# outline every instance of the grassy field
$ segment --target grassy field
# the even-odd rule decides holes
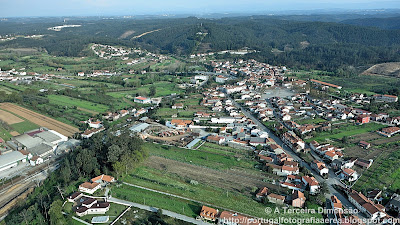
[[[92,111],[99,112],[99,113],[104,112],[108,110],[108,106],[83,100],[79,99],[72,98],[67,96],[59,95],[49,95],[48,97],[50,101],[50,103],[55,104],[66,106],[74,106]]]
[[[252,209],[246,209],[248,205],[256,206],[259,204],[250,198],[238,192],[227,191],[224,189],[209,185],[202,184],[200,183],[196,185],[191,183],[187,180],[183,179],[176,175],[172,174],[166,174],[151,168],[141,167],[136,170],[133,175],[124,177],[126,182],[135,184],[170,193],[204,202],[211,203],[220,206],[230,208],[233,210],[238,210],[242,212],[253,213],[261,215]],[[253,208],[252,206],[247,208]],[[195,211],[197,214],[199,211]]]
[[[0,136],[3,140],[7,141],[10,140],[10,139],[12,136],[6,129],[1,126],[0,127]]]
[[[342,86],[344,88],[344,92],[361,93],[369,95],[374,95],[379,90],[386,90],[388,84],[392,84],[398,82],[398,78],[392,77],[373,76],[367,75],[360,75],[356,77],[342,77],[322,75],[327,73],[319,71],[310,72],[304,71],[296,73],[299,78],[304,79],[310,78],[319,80]]]
[[[14,115],[20,118],[21,118],[22,122],[14,123],[10,125],[6,125],[8,126],[7,130],[5,127],[1,127],[0,125],[0,138],[1,136],[4,140],[8,140],[13,136],[9,133],[12,131],[15,131],[21,134],[28,131],[39,128],[39,125],[36,124],[31,122],[20,116],[16,115],[16,114],[6,110],[3,110]]]
[[[1,82],[0,85],[8,89],[9,90],[11,89],[17,91],[23,91],[27,88],[25,86],[21,85],[15,85],[11,83],[7,82]]]
[[[138,185],[174,194],[203,202],[212,203],[214,208],[227,208],[232,211],[236,211],[258,217],[267,218],[274,218],[280,214],[265,214],[265,207],[275,207],[276,205],[267,203],[267,204],[260,203],[237,191],[228,191],[224,189],[213,186],[201,184],[193,184],[188,181],[176,175],[167,173],[149,168],[143,167],[139,167],[132,175],[124,176],[124,181]],[[191,201],[183,200],[175,197],[171,197],[166,195],[124,185],[113,189],[113,193],[117,198],[121,198],[140,203],[169,210],[189,216],[194,217],[199,214],[201,204]],[[292,214],[286,216],[301,217],[305,218],[312,216],[308,214]],[[314,215],[318,217],[322,215]]]
[[[118,188],[116,187],[112,189],[112,192],[115,197],[142,204],[160,208],[165,209],[179,213],[187,216],[194,217],[200,212],[201,206],[200,204],[193,202],[153,192],[133,187],[125,185]]]
[[[308,142],[315,140],[319,142],[322,142],[328,139],[331,140],[335,139],[338,140],[346,136],[348,137],[354,135],[370,132],[378,130],[387,126],[375,123],[371,123],[360,125],[356,125],[348,123],[346,124],[342,124],[337,127],[338,128],[333,128],[332,133],[330,132],[323,132],[317,133],[317,135],[311,139],[307,139]]]
[[[102,87],[106,86],[109,88],[120,88],[124,86],[112,83],[101,82],[94,80],[88,80],[78,79],[74,78],[76,79],[67,79],[69,80],[61,79],[56,79],[52,81],[54,81],[61,84],[69,84],[77,87],[77,88],[89,86],[98,87]]]
[[[295,122],[301,125],[306,124],[317,124],[322,122],[326,122],[326,120],[322,118],[316,117],[318,118],[313,119],[309,118],[311,119],[306,119],[296,120]]]
[[[130,91],[110,92],[106,94],[116,98],[121,98],[126,96],[127,95],[135,96],[137,94],[141,95],[148,96],[149,90],[149,88],[153,85],[156,87],[156,93],[155,97],[159,97],[169,95],[173,93],[175,93],[179,94],[183,92],[183,90],[175,87],[175,84],[170,82],[165,81],[161,81],[153,84],[141,86],[141,87],[136,88],[135,90]]]
[[[244,150],[235,149],[228,146],[225,146],[214,144],[207,142],[203,144],[198,150],[215,154],[221,154],[231,156],[233,156],[237,154],[244,155],[248,155],[248,151]]]
[[[28,131],[35,129],[40,127],[38,125],[33,123],[29,121],[25,121],[23,122],[10,125],[14,130],[21,134],[27,131]]]
[[[157,109],[157,111],[155,115],[164,118],[170,118],[173,116],[171,115],[177,114],[179,118],[189,118],[191,119],[195,116],[193,116],[196,111],[194,110],[176,109],[169,108],[165,107],[167,108],[161,108]]]
[[[256,162],[250,159],[246,159],[245,152],[228,147],[207,143],[199,150],[190,150],[167,146],[157,145],[150,143],[145,143],[143,147],[148,148],[150,155],[155,155],[170,159],[169,161],[154,158],[145,163],[146,164],[125,175],[120,179],[126,182],[169,193],[207,203],[215,205],[216,208],[222,207],[227,208],[232,211],[236,211],[255,216],[265,218],[275,218],[279,214],[265,214],[265,206],[274,207],[277,205],[271,204],[262,204],[252,199],[252,194],[257,188],[256,184],[261,184],[263,178],[266,178],[265,174],[254,168]],[[201,205],[195,202],[179,199],[161,194],[124,185],[113,189],[114,196],[136,202],[166,209],[190,216],[194,216],[198,215]],[[212,181],[198,177],[192,172],[197,169],[202,177],[209,174],[214,177],[226,176],[231,173],[233,181],[229,179],[223,180],[218,178]],[[312,216],[308,214],[292,214],[287,216],[306,218]],[[184,171],[178,171],[174,168],[176,164],[181,164],[184,162]],[[283,191],[280,187],[272,185],[270,190],[276,193]],[[239,171],[238,168],[241,168],[254,171],[254,174]],[[243,182],[255,182],[251,186],[247,183],[243,186]],[[197,168],[189,168],[189,165],[197,165]],[[270,185],[272,184],[263,183],[263,185]],[[314,216],[321,217],[321,215],[313,215]],[[208,170],[207,174],[202,173]],[[253,177],[248,180],[248,176]],[[253,179],[258,179],[257,183]],[[217,174],[217,171],[223,170]],[[259,175],[256,177],[256,171]]]
[[[224,170],[229,169],[234,167],[238,167],[248,169],[253,169],[257,163],[253,160],[240,158],[238,157],[222,155],[214,154],[205,154],[204,152],[193,150],[184,149],[176,147],[171,146],[157,145],[149,143],[145,143],[143,147],[147,148],[150,154],[159,156],[191,164],[204,166],[215,169],[220,170]]]

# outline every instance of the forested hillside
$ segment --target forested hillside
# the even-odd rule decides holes
[[[400,29],[400,16],[396,16],[398,17],[382,18],[363,18],[351,19],[342,21],[342,23],[354,25],[365,26],[376,27],[384,29]]]
[[[43,48],[52,55],[61,56],[83,56],[89,53],[84,51],[89,43],[98,43],[116,45],[122,45],[130,47],[139,46],[154,51],[184,55],[202,52],[239,49],[245,47],[259,51],[245,57],[276,64],[284,64],[293,68],[304,69],[315,69],[333,71],[340,75],[347,76],[357,72],[356,67],[400,60],[400,30],[396,29],[392,30],[330,22],[294,21],[293,18],[286,20],[281,17],[259,16],[251,17],[236,17],[217,19],[200,19],[195,17],[168,19],[124,19],[120,18],[112,20],[108,19],[70,19],[65,23],[82,25],[81,27],[71,28],[65,28],[60,31],[46,30],[50,27],[64,24],[58,19],[22,21],[21,20],[0,22],[0,34],[24,35],[41,34],[46,35],[39,39],[33,39],[19,38],[9,41],[0,42],[0,48],[17,47],[30,47]],[[400,18],[387,18],[381,20],[389,20],[396,24]],[[149,32],[141,37],[144,32]],[[230,57],[228,54],[222,57]]]

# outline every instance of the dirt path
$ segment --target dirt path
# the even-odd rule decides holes
[[[181,177],[188,179],[192,179],[204,184],[208,184],[226,189],[238,191],[245,189],[251,190],[252,188],[265,186],[269,188],[276,189],[280,189],[280,187],[276,185],[269,183],[263,182],[261,176],[259,177],[242,172],[231,170],[225,172],[199,166],[189,164],[156,156],[150,156],[145,163],[146,166],[154,168],[162,171],[166,171],[170,173],[176,174]]]
[[[77,107],[77,109],[85,112],[92,113],[90,114],[95,115],[100,114],[98,112],[86,109],[79,107]]]
[[[40,126],[46,127],[46,128],[54,130],[64,135],[68,136],[72,136],[74,133],[79,132],[79,129],[56,120],[27,109],[11,103],[0,103],[0,108],[6,110],[22,117]]]
[[[135,106],[135,104],[131,101],[127,99],[124,97],[122,97],[122,100],[128,104],[132,106]]]
[[[122,34],[119,38],[119,39],[123,39],[126,38],[131,35],[135,33],[137,31],[132,30],[128,30]]]
[[[156,32],[162,29],[156,29],[158,30],[154,30],[142,33],[142,34],[132,37],[131,40],[134,39],[136,39],[151,33]]]
[[[182,138],[186,137],[190,135],[189,133],[187,133],[183,134],[169,137],[163,137],[153,136],[149,135],[148,138],[156,140],[169,141],[169,142],[173,141],[177,141],[181,139]]]
[[[12,136],[16,136],[21,135],[16,131],[13,131],[9,132]]]

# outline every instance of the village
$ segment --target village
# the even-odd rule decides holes
[[[74,139],[45,127],[25,132],[4,143],[0,161],[0,171],[10,174],[28,162],[32,166],[40,165],[54,157],[59,157],[80,144],[78,138],[89,139],[94,135],[106,130],[104,123],[117,123],[117,129],[113,131],[113,135],[118,136],[125,130],[147,142],[183,148],[187,151],[197,151],[202,145],[223,146],[247,152],[257,164],[257,168],[272,177],[271,184],[286,191],[281,192],[266,186],[259,187],[253,195],[255,201],[276,205],[298,208],[305,208],[307,201],[318,196],[327,199],[334,212],[329,215],[336,219],[336,224],[348,224],[344,221],[363,219],[371,219],[377,224],[388,224],[393,218],[393,211],[399,211],[399,195],[393,194],[389,203],[382,205],[382,195],[384,190],[374,189],[369,191],[367,196],[352,189],[358,180],[374,163],[374,157],[359,152],[373,149],[374,145],[373,141],[388,138],[397,138],[396,134],[400,132],[400,117],[391,117],[386,113],[373,113],[355,106],[367,105],[372,101],[387,103],[397,102],[399,97],[390,95],[379,95],[367,96],[355,93],[345,99],[340,95],[343,87],[314,79],[303,80],[290,76],[286,67],[274,66],[253,60],[236,62],[222,61],[210,61],[214,72],[199,72],[188,79],[186,83],[181,83],[178,88],[202,90],[200,94],[195,92],[187,96],[172,94],[160,97],[149,97],[141,95],[131,96],[131,101],[136,105],[121,110],[109,111],[80,122],[87,127]],[[102,177],[81,184],[78,192],[73,193],[68,199],[73,205],[75,214],[80,217],[90,214],[104,214],[110,209],[107,195],[100,200],[83,194],[92,194],[116,180],[112,177],[103,174]],[[240,224],[227,222],[240,218],[247,220],[249,224],[262,224],[243,213],[217,209],[210,206],[203,205],[197,219],[213,223],[224,224]],[[35,79],[47,80],[57,75],[43,75],[11,70],[2,72],[2,79],[11,81]],[[96,53],[100,58],[125,57],[132,52],[100,45],[91,46],[95,52],[100,48],[106,48]],[[339,130],[344,127],[354,131],[361,127],[369,132],[376,132],[365,138],[359,137],[348,141],[346,133]],[[82,72],[74,75],[92,77],[117,75],[109,71],[97,70],[89,75]],[[352,214],[341,213],[342,209],[356,208],[360,212]],[[164,111],[168,113],[160,119],[154,119],[153,115]],[[108,217],[92,218],[108,221]],[[331,137],[338,135],[333,141],[323,135]],[[200,101],[190,99],[194,96]]]
[[[339,225],[363,217],[385,224],[392,219],[386,212],[396,207],[398,197],[395,193],[387,206],[380,205],[382,190],[372,189],[367,196],[352,189],[358,178],[373,164],[374,160],[358,157],[346,156],[345,148],[324,142],[308,141],[316,133],[332,130],[333,124],[342,121],[349,121],[356,126],[371,123],[382,123],[385,127],[374,131],[380,136],[391,137],[400,131],[398,118],[390,118],[386,113],[376,114],[363,110],[346,106],[349,102],[368,103],[372,100],[384,102],[398,102],[397,96],[379,95],[368,97],[356,94],[345,100],[324,100],[309,96],[306,85],[319,91],[342,90],[340,86],[316,80],[303,81],[285,76],[286,68],[275,67],[253,61],[248,62],[240,61],[236,63],[222,62],[212,62],[215,72],[221,74],[213,77],[218,85],[203,92],[203,98],[199,104],[207,109],[193,113],[193,120],[170,119],[165,124],[169,130],[162,132],[163,136],[180,135],[192,131],[196,136],[184,147],[195,150],[205,142],[253,152],[254,159],[262,164],[262,169],[279,176],[279,185],[290,190],[290,195],[280,195],[262,186],[255,195],[255,200],[281,205],[288,204],[293,207],[304,208],[306,202],[305,191],[312,195],[316,195],[324,188],[341,190],[341,193],[330,195],[330,203],[335,213],[332,214]],[[204,220],[224,224],[237,218],[247,218],[250,224],[261,224],[243,215],[204,206],[199,216]],[[155,141],[148,132],[153,125],[148,123],[139,123],[130,130],[140,133],[143,139]],[[357,208],[362,214],[347,215],[342,212],[343,208]],[[283,89],[283,97],[270,96],[269,89]],[[135,101],[145,104],[151,104],[153,100],[143,97],[136,97]],[[372,144],[361,140],[357,145],[362,149],[369,149]],[[243,74],[245,78],[234,83],[229,81],[239,74]],[[318,117],[325,122],[313,123],[303,123],[302,120],[309,121]],[[206,81],[213,78],[202,75],[192,79]],[[184,103],[171,105],[171,109],[184,109]],[[298,87],[303,92],[297,93],[285,90],[292,87]],[[340,201],[344,199],[348,203],[343,206]],[[166,138],[163,143],[168,143]]]

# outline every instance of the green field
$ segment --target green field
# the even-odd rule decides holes
[[[169,193],[203,202],[209,203],[217,206],[216,208],[224,207],[230,210],[239,212],[262,218],[275,218],[280,214],[265,214],[265,207],[280,207],[270,203],[260,203],[239,192],[233,191],[228,191],[224,189],[209,185],[201,184],[192,184],[188,181],[174,174],[167,173],[150,168],[144,167],[139,167],[132,175],[124,176],[124,181],[130,183]],[[169,210],[189,216],[194,217],[199,214],[201,204],[194,202],[181,199],[161,194],[124,185],[112,190],[114,195],[118,198],[122,198],[135,202]],[[310,214],[289,214],[286,216],[305,218],[310,217]],[[315,217],[323,217],[316,213]]]
[[[153,97],[158,97],[165,96],[169,95],[173,93],[179,94],[183,92],[182,89],[176,88],[174,83],[169,82],[165,81],[161,81],[153,84],[146,85],[137,88],[134,90],[130,91],[110,92],[106,94],[116,98],[121,98],[126,96],[127,95],[135,96],[137,94],[141,95],[148,96],[149,90],[149,88],[153,85],[156,87],[156,95]]]
[[[92,111],[99,112],[99,113],[107,111],[109,109],[108,106],[101,104],[91,102],[83,100],[61,95],[49,95],[48,97],[50,101],[50,103],[55,104],[66,106],[70,106],[69,107],[73,106]]]
[[[220,170],[224,170],[232,168],[237,167],[254,170],[254,168],[258,163],[251,159],[242,158],[231,156],[222,155],[214,154],[206,154],[202,151],[190,150],[176,147],[172,146],[156,145],[151,143],[144,143],[144,148],[147,148],[150,154],[167,158],[179,161],[196,165],[205,166],[214,169]]]
[[[343,92],[361,93],[369,95],[374,95],[379,90],[386,90],[389,85],[398,82],[398,78],[392,77],[375,76],[365,75],[360,75],[356,77],[343,77],[323,75],[328,73],[321,71],[314,71],[312,72],[304,71],[296,73],[296,76],[303,80],[308,78],[315,79],[342,86],[344,88]]]
[[[165,209],[179,213],[187,216],[194,217],[200,212],[201,206],[200,204],[193,202],[161,194],[129,186],[125,185],[118,188],[116,187],[112,189],[112,192],[115,197],[142,204],[160,208]]]
[[[322,118],[316,117],[318,118],[313,119],[309,118],[311,119],[307,119],[295,120],[295,122],[301,125],[306,124],[316,124],[324,122],[326,122],[326,120]]]
[[[332,128],[332,133],[328,131],[326,132],[320,132],[314,137],[306,140],[309,142],[313,140],[315,140],[319,142],[323,142],[327,139],[331,140],[335,139],[338,140],[344,137],[345,136],[349,137],[349,136],[370,132],[375,131],[385,127],[387,126],[375,123],[370,123],[360,125],[356,125],[348,123],[339,125],[336,129]]]
[[[248,151],[244,150],[235,149],[227,146],[225,146],[214,144],[207,142],[203,144],[198,150],[215,154],[221,154],[230,156],[234,156],[236,154],[244,155],[248,155]]]
[[[21,134],[27,131],[28,131],[39,128],[39,126],[38,125],[33,123],[29,121],[26,121],[22,122],[10,125],[14,130]]]
[[[8,131],[1,126],[0,127],[0,136],[3,140],[7,141],[10,140],[10,139],[12,136]]]

